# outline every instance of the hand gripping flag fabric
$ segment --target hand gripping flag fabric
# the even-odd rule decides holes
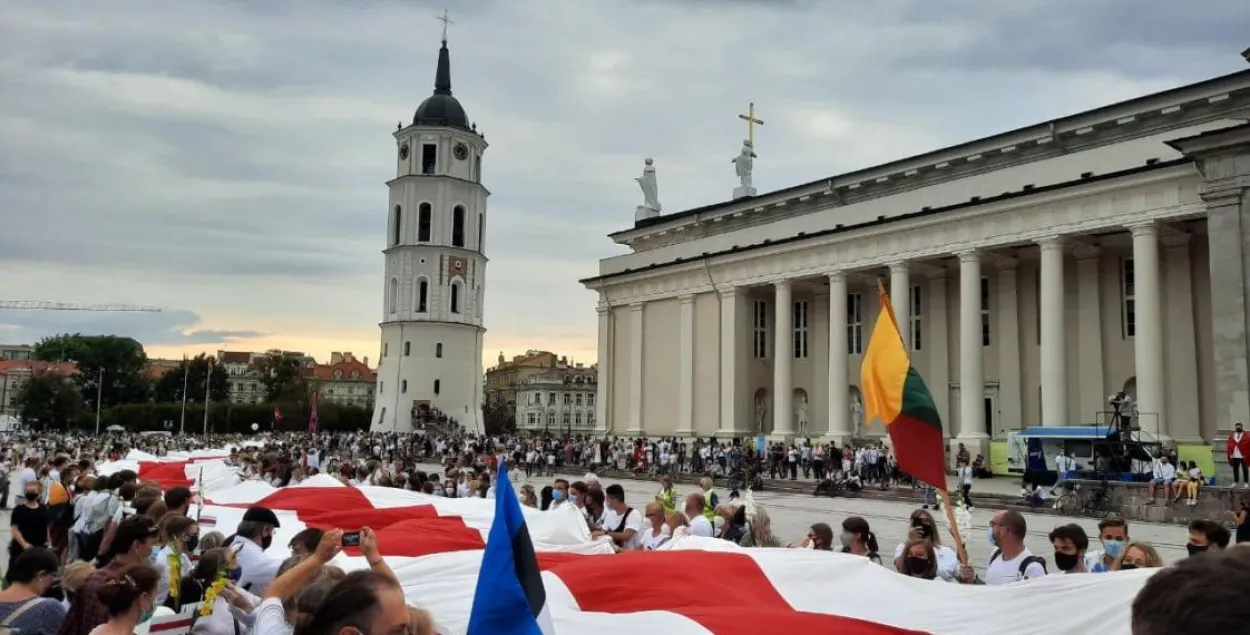
[[[554,631],[546,604],[546,595],[536,555],[519,501],[508,477],[505,463],[500,461],[496,482],[495,521],[491,527],[478,576],[475,596],[469,618],[468,635],[551,635]]]
[[[913,368],[887,294],[879,282],[880,312],[861,366],[861,385],[864,398],[865,422],[880,419],[887,429],[899,467],[903,471],[921,481],[946,491],[945,456],[942,425],[932,397],[919,373]]]
[[[222,534],[233,534],[248,507],[258,505],[272,509],[281,521],[267,555],[279,561],[287,557],[290,538],[308,527],[355,530],[367,525],[378,533],[380,553],[401,581],[407,601],[432,612],[441,635],[467,635],[479,598],[496,587],[480,580],[493,570],[521,581],[516,571],[517,548],[511,564],[484,566],[488,550],[501,540],[510,540],[520,523],[528,530],[543,585],[545,606],[557,634],[634,635],[752,635],[787,632],[835,633],[845,635],[1063,635],[1075,633],[1130,635],[1131,600],[1155,569],[1077,576],[1052,576],[994,588],[909,578],[861,557],[831,552],[788,549],[746,549],[719,539],[678,536],[656,552],[615,554],[609,540],[592,538],[581,513],[571,505],[546,512],[526,507],[509,507],[520,516],[508,522],[496,499],[451,499],[391,488],[349,487],[324,474],[283,489],[255,479],[218,487],[211,479],[220,460],[186,465],[189,479],[204,465],[203,527],[211,520]],[[188,605],[182,614],[152,619],[150,635],[186,634],[195,605]],[[349,548],[332,563],[348,572],[369,567],[359,549]],[[524,615],[534,618],[530,596],[522,593]],[[502,478],[498,493],[508,495]],[[145,456],[133,456],[130,469]]]

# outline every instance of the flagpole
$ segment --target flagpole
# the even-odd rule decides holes
[[[204,409],[204,436],[206,437],[208,433],[209,415],[210,390],[211,384],[212,362],[208,361],[206,368],[205,392]]]
[[[99,438],[100,430],[101,406],[102,396],[103,377],[105,372],[103,366],[99,370],[97,390],[96,410],[95,421],[95,436]]]
[[[184,384],[182,394],[182,403],[180,419],[180,437],[185,435],[186,408],[189,377],[189,364],[184,352],[183,367],[184,365]]]

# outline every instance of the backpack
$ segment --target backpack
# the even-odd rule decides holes
[[[1024,579],[1025,572],[1031,564],[1036,563],[1042,567],[1044,574],[1047,573],[1046,560],[1042,557],[1034,555],[1030,555],[1021,561],[1018,571],[1020,579]],[[990,556],[989,563],[992,564],[1002,555],[1001,549],[996,548]]]

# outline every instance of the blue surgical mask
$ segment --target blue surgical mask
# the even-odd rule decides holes
[[[565,493],[561,490],[553,490],[552,494],[553,496],[553,500],[559,501],[564,499]]]
[[[578,501],[578,496],[575,494],[570,493],[568,499],[570,503],[576,504]]]
[[[996,539],[993,533],[993,527],[988,527],[986,534],[988,543],[992,547],[997,547]]]
[[[242,569],[237,567],[230,570],[227,574],[227,578],[232,582],[238,582],[241,578]]]
[[[1125,545],[1125,541],[1112,539],[1107,540],[1103,540],[1102,543],[1106,555],[1112,558],[1117,558],[1123,553]]]
[[[147,610],[142,612],[139,616],[138,623],[142,624],[149,621],[153,617],[155,608],[154,606]]]

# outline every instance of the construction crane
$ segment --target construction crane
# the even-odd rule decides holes
[[[0,310],[31,310],[54,311],[86,311],[109,312],[162,312],[161,308],[136,305],[120,304],[84,304],[19,300],[0,300]]]

